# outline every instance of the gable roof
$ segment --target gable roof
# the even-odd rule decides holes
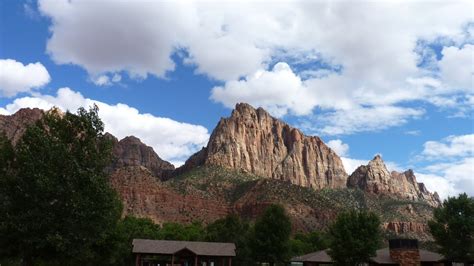
[[[327,249],[319,251],[300,256],[292,258],[292,262],[311,262],[328,263],[332,263],[331,257],[327,253]],[[381,264],[398,264],[392,260],[390,256],[389,248],[383,248],[385,249],[380,249],[376,251],[376,256],[371,258],[370,260],[376,263]],[[420,262],[436,262],[444,260],[443,256],[437,253],[436,253],[421,249],[419,249],[420,257]]]
[[[187,241],[154,240],[142,239],[134,239],[132,243],[133,247],[132,253],[160,254],[164,254],[171,255],[176,253],[184,249],[186,249],[198,255],[205,256],[235,256],[235,250],[236,248],[234,243],[203,242]]]
[[[319,251],[300,256],[294,258],[290,261],[299,262],[312,262],[327,263],[331,263],[332,261],[331,257],[327,254],[327,250],[322,250],[320,251]]]

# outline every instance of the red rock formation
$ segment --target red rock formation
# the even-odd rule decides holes
[[[185,194],[171,188],[159,181],[151,174],[149,170],[141,166],[130,166],[118,169],[110,175],[110,182],[112,186],[119,194],[124,205],[124,215],[130,214],[139,217],[147,217],[160,224],[167,222],[190,223],[194,221],[199,221],[208,223],[223,217],[230,213],[230,205],[222,199],[216,198],[206,198],[198,194]]]
[[[161,159],[155,152],[152,147],[146,145],[137,138],[133,136],[129,136],[119,141],[110,134],[108,134],[113,143],[113,163],[112,168],[116,169],[129,166],[142,166],[148,169],[152,175],[162,180],[166,180],[174,169],[174,166],[170,163]]]
[[[390,195],[411,200],[422,200],[427,202],[433,206],[440,206],[440,201],[437,193],[431,194],[426,188],[423,183],[418,183],[414,174],[411,169],[401,173],[395,171],[389,173],[380,155],[376,155],[373,160],[370,161],[368,165],[362,165],[355,170],[348,179],[347,186],[351,188],[359,188],[369,193]]]
[[[302,132],[271,116],[263,108],[255,109],[247,104],[238,104],[230,117],[221,119],[212,134],[206,148],[191,157],[182,169],[188,169],[200,165],[214,165],[251,173],[263,177],[289,181],[294,184],[317,189],[324,188],[341,188],[346,186],[347,175],[345,171],[341,160],[338,155],[322,142],[321,138],[305,136]]]
[[[16,144],[26,130],[28,126],[32,125],[42,117],[44,113],[43,111],[37,108],[32,109],[28,108],[23,108],[25,109],[21,109],[12,115],[0,115],[0,133],[3,131],[6,135],[12,142],[14,144]]]

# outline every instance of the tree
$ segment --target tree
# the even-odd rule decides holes
[[[317,251],[322,250],[328,248],[329,244],[325,235],[318,231],[314,231],[306,234],[298,233],[290,240],[290,244],[291,256],[297,256]]]
[[[370,258],[376,255],[376,251],[381,242],[381,236],[380,221],[378,217],[373,213],[362,211],[352,211],[341,213],[336,220],[329,228],[330,246],[329,254],[337,266],[338,265],[359,265],[357,264],[368,262]]]
[[[263,215],[257,219],[254,227],[253,234],[250,241],[250,245],[252,253],[252,257],[259,262],[266,262],[272,265],[279,262],[284,262],[288,259],[289,253],[289,239],[291,232],[291,222],[283,207],[279,205],[270,205],[265,211]]]
[[[250,230],[250,225],[240,219],[237,215],[232,214],[222,219],[219,219],[210,224],[206,228],[206,241],[217,242],[230,242],[235,243],[236,247],[236,256],[233,264],[238,265],[251,265],[250,252],[248,241]]]
[[[119,222],[115,233],[111,235],[107,241],[110,252],[105,252],[112,254],[107,261],[110,265],[131,265],[133,260],[132,253],[132,243],[133,239],[159,239],[160,233],[160,226],[156,224],[149,218],[139,218],[131,216],[127,216]],[[99,264],[104,265],[104,260]]]
[[[470,262],[474,261],[474,197],[469,197],[464,193],[456,197],[448,197],[448,199],[444,200],[442,207],[435,209],[434,212],[433,220],[429,221],[429,227],[432,235],[440,248],[440,253],[444,255],[447,259],[457,262]]]
[[[158,239],[170,240],[193,241],[200,241],[204,240],[205,236],[205,230],[201,223],[197,222],[194,222],[188,225],[176,223],[164,223],[160,231]]]
[[[70,113],[61,113],[56,109],[48,112],[35,124],[29,127],[14,148],[4,137],[0,142],[1,173],[0,180],[0,236],[0,252],[2,256],[21,257],[24,265],[32,265],[35,260],[58,261],[65,260],[70,264],[82,261],[92,261],[97,254],[109,234],[113,233],[121,214],[121,204],[116,194],[108,184],[104,170],[105,166],[109,164],[111,156],[111,144],[103,135],[104,126],[98,115],[98,110],[96,106],[87,111],[82,108],[78,110],[77,115]]]

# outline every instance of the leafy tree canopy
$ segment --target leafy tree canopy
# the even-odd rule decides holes
[[[116,194],[108,185],[103,168],[108,164],[111,156],[111,145],[103,135],[104,127],[98,116],[98,108],[94,107],[87,111],[81,107],[76,114],[60,112],[56,109],[45,114],[41,120],[27,129],[16,146],[14,148],[3,136],[0,141],[0,218],[0,252],[2,256],[22,257],[25,264],[31,264],[35,259],[56,260],[67,260],[69,265],[78,260],[91,261],[97,254],[97,250],[115,227],[121,213],[121,204]]]
[[[442,207],[435,209],[433,219],[429,223],[430,230],[436,242],[440,248],[439,252],[449,259],[458,262],[470,262],[474,261],[474,197],[468,197],[465,192],[457,197],[450,197],[444,201]]]
[[[270,205],[265,211],[263,215],[257,219],[250,241],[250,245],[254,259],[259,262],[267,262],[272,265],[278,262],[285,262],[289,257],[289,240],[291,232],[291,222],[283,207],[279,205]]]
[[[355,210],[340,214],[334,223],[329,228],[330,246],[329,254],[333,260],[337,265],[359,265],[357,264],[368,262],[370,258],[376,255],[376,251],[381,243],[381,232],[380,221],[377,215],[373,213],[362,211],[355,211]]]

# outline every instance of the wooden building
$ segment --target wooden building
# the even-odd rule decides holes
[[[132,251],[135,257],[135,265],[138,266],[232,266],[232,258],[235,257],[235,250],[236,248],[234,243],[199,242],[189,241],[148,240],[144,239],[134,239],[132,243],[133,247]]]

